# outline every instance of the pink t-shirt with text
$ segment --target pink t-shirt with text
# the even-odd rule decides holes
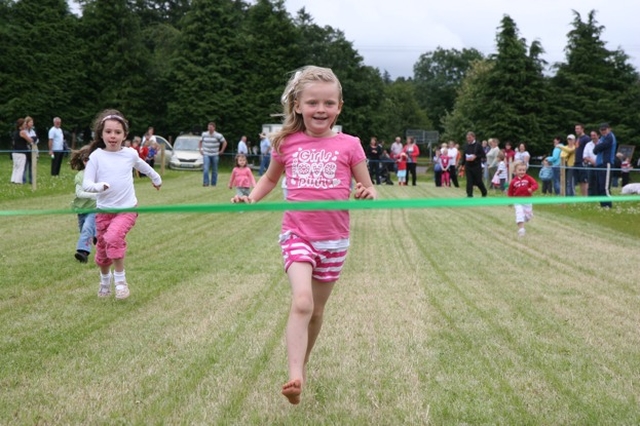
[[[299,131],[285,138],[279,149],[279,153],[274,150],[272,154],[272,161],[276,161],[284,165],[287,184],[287,201],[295,201],[349,200],[351,192],[352,167],[365,160],[365,154],[359,139],[355,137],[341,133],[325,138],[310,137]],[[286,211],[283,218],[282,233],[291,232],[311,242],[344,239],[349,238],[349,211]]]

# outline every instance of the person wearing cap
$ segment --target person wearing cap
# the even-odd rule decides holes
[[[260,162],[259,175],[262,176],[265,172],[269,166],[271,149],[271,143],[264,132],[260,134]]]
[[[617,140],[608,123],[602,123],[600,126],[600,137],[599,141],[594,148],[593,152],[596,156],[596,183],[597,187],[596,191],[596,195],[603,196],[610,196],[609,190],[611,183],[611,168],[615,162],[615,158],[617,146]],[[612,202],[601,202],[600,205],[605,208],[612,208]]]
[[[565,175],[565,196],[575,196],[575,183],[573,170],[575,163],[575,154],[576,148],[575,144],[576,138],[572,133],[567,136],[567,146],[559,145],[561,152],[561,159],[563,168]]]

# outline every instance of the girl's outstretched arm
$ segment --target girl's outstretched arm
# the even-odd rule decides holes
[[[266,172],[258,181],[255,187],[248,196],[234,196],[231,200],[232,203],[254,203],[259,201],[263,198],[275,188],[284,170],[284,165],[272,159]]]
[[[364,160],[352,167],[352,174],[356,181],[356,184],[354,196],[357,199],[377,199],[377,192],[374,186],[370,176],[367,167],[366,162]]]

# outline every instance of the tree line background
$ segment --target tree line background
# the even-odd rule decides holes
[[[347,133],[360,136],[365,144],[372,135],[387,142],[409,129],[438,130],[442,139],[463,142],[466,131],[474,130],[480,139],[496,137],[502,141],[525,142],[533,156],[549,152],[553,136],[573,133],[574,123],[584,123],[589,130],[605,120],[611,124],[620,144],[640,145],[640,76],[623,50],[608,50],[600,36],[605,28],[597,22],[594,10],[584,18],[574,11],[571,31],[567,34],[565,62],[548,65],[541,57],[545,50],[537,40],[529,44],[519,34],[516,23],[506,14],[496,28],[496,53],[486,56],[475,49],[439,49],[423,53],[414,65],[414,76],[392,80],[387,72],[367,65],[340,29],[317,25],[304,8],[292,16],[285,8],[283,0],[258,0],[252,3],[238,0],[80,0],[81,16],[72,13],[66,0],[0,0],[0,148],[8,149],[16,118],[32,115],[42,141],[55,116],[61,116],[65,130],[85,136],[94,116],[103,108],[118,108],[130,119],[132,135],[142,134],[151,124],[159,135],[167,137],[205,128],[208,121],[214,120],[229,142],[235,142],[244,134],[255,141],[263,123],[278,122],[272,115],[280,112],[280,97],[290,73],[301,66],[311,64],[333,68],[343,86],[345,104],[339,123]]]

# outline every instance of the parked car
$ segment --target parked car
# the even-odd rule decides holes
[[[170,142],[165,138],[161,136],[155,135],[157,141],[160,146],[158,151],[155,157],[155,164],[160,165],[161,163],[161,146],[164,145],[165,149],[165,155],[164,159],[165,163],[165,167],[169,167],[169,166],[173,151],[173,148]]]
[[[173,146],[173,152],[168,166],[172,169],[185,170],[203,170],[203,156],[200,152],[199,147],[201,136],[189,134],[185,134],[177,137]]]

